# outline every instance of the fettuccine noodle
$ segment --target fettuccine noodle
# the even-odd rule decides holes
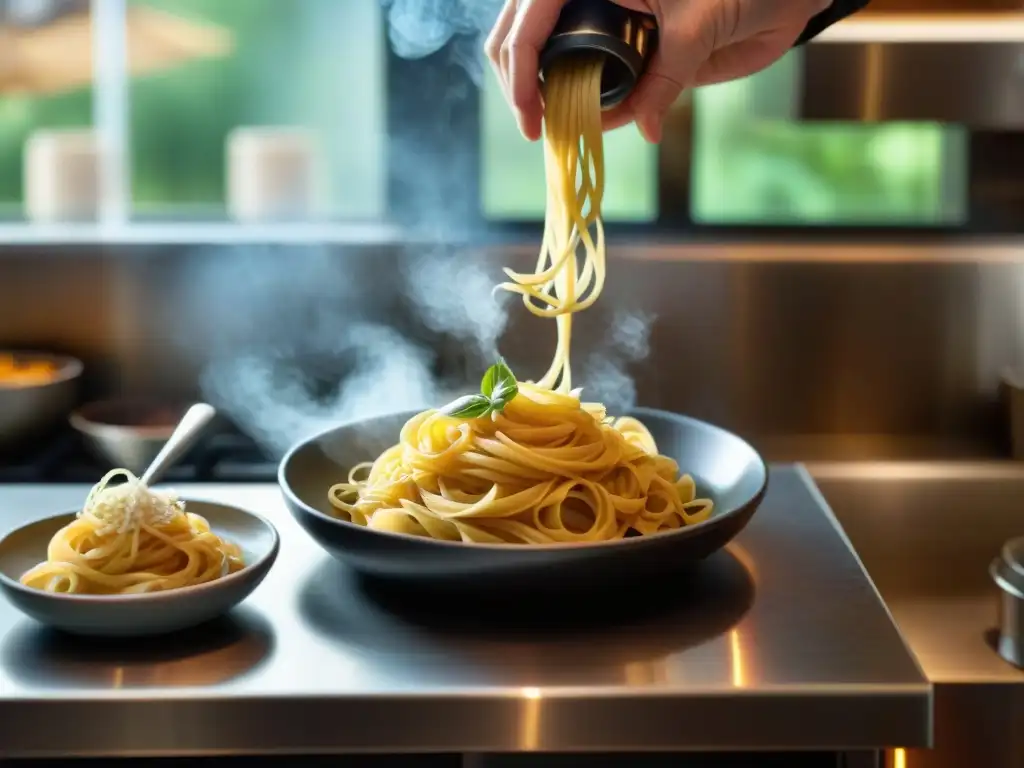
[[[545,154],[547,193],[544,241],[534,273],[505,272],[510,280],[499,287],[520,294],[530,313],[557,321],[557,347],[549,370],[536,384],[519,382],[518,392],[501,410],[474,418],[451,416],[433,410],[420,413],[405,424],[398,443],[373,462],[354,467],[347,481],[331,487],[328,498],[339,517],[375,529],[461,542],[535,545],[600,542],[667,531],[706,520],[714,510],[711,500],[698,498],[693,478],[681,474],[675,461],[659,454],[652,434],[634,418],[608,419],[603,406],[581,402],[579,390],[572,390],[570,355],[573,315],[593,305],[603,289],[606,267],[601,205],[605,185],[600,99],[601,60],[573,59],[551,69],[545,84]]]
[[[23,575],[21,584],[50,592],[111,595],[164,591],[213,581],[245,567],[240,549],[214,534],[204,517],[185,511],[185,504],[173,495],[152,491],[130,472],[119,468],[110,472],[93,488],[78,516],[54,535],[49,543],[46,560]],[[124,482],[115,486],[110,482],[123,477]]]

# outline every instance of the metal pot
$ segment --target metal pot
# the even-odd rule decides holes
[[[143,400],[106,400],[89,403],[80,408],[70,416],[70,425],[81,434],[88,448],[99,458],[117,468],[123,468],[139,474],[147,467],[170,437],[188,406],[175,405]]]
[[[16,366],[42,363],[52,368],[52,373],[44,381],[20,383],[15,379],[6,379],[0,374],[0,449],[5,449],[42,436],[55,427],[65,418],[76,402],[78,383],[84,367],[81,361],[71,357],[39,352],[21,352],[0,350],[0,358],[12,358]]]
[[[999,556],[990,565],[990,574],[1000,590],[999,623],[997,651],[1008,663],[1024,669],[1024,538],[1016,538],[1006,543]]]

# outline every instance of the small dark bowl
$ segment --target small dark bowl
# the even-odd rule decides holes
[[[127,469],[140,475],[155,458],[172,434],[188,408],[186,404],[170,404],[152,401],[124,399],[95,401],[84,405],[70,415],[69,421],[72,427],[81,434],[86,446],[100,459],[115,467]]]
[[[246,562],[246,568],[215,581],[191,587],[139,595],[74,595],[50,593],[22,585],[19,577],[46,558],[47,545],[54,534],[73,519],[76,513],[66,513],[33,522],[15,530],[0,540],[0,589],[14,606],[40,623],[75,634],[114,637],[157,635],[182,630],[219,617],[247,598],[266,576],[275,561],[279,548],[279,536],[272,524],[259,515],[226,505],[191,500],[186,502],[189,510],[206,518],[214,531],[240,547]]]
[[[84,367],[81,361],[71,357],[40,352],[16,352],[0,349],[0,355],[12,355],[17,361],[50,363],[55,369],[54,374],[45,381],[31,384],[9,384],[0,379],[0,450],[14,449],[25,441],[44,437],[55,428],[74,406],[77,396],[78,386]]]
[[[474,544],[442,541],[369,529],[334,517],[327,496],[330,486],[345,479],[351,465],[373,459],[397,441],[401,427],[413,414],[403,413],[342,425],[300,443],[288,452],[279,469],[279,480],[287,506],[297,521],[327,552],[363,574],[381,579],[411,582],[415,585],[462,589],[528,589],[585,583],[628,576],[658,575],[693,563],[722,548],[747,525],[767,490],[767,466],[752,446],[729,432],[694,419],[651,409],[638,409],[633,413],[650,429],[661,450],[695,478],[700,495],[710,497],[715,503],[714,515],[705,522],[667,533],[591,544],[557,544],[541,546]]]

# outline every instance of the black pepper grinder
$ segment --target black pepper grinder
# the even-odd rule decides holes
[[[542,79],[546,69],[556,60],[576,54],[587,53],[599,53],[606,56],[601,85],[601,103],[603,109],[609,109],[623,102],[640,79],[657,47],[658,33],[655,18],[651,15],[627,9],[609,0],[570,0],[563,8],[555,28],[540,55],[540,70]]]

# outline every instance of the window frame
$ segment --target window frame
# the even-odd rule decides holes
[[[384,223],[398,224],[404,232],[440,239],[467,239],[475,242],[536,240],[542,228],[542,220],[488,220],[482,212],[481,88],[451,54],[451,44],[420,60],[401,59],[386,43],[384,61],[386,146],[384,167],[386,190]],[[688,240],[893,242],[947,239],[952,236],[1016,234],[1022,230],[1011,210],[1000,212],[989,183],[1000,176],[1000,168],[989,161],[971,162],[991,155],[990,149],[1003,139],[999,134],[972,133],[968,142],[966,186],[967,216],[963,224],[908,225],[792,224],[708,224],[695,221],[691,213],[693,141],[692,120],[688,110],[678,110],[656,157],[657,216],[651,222],[616,222],[609,236],[612,241]],[[95,18],[93,46],[106,53],[98,63],[93,83],[93,126],[102,141],[116,144],[101,172],[112,189],[118,189],[102,219],[107,224],[128,224],[138,221],[131,202],[131,182],[129,166],[128,91],[111,95],[111,88],[123,90],[128,86],[125,56],[126,0],[92,0]],[[409,177],[409,148],[434,160],[433,178]],[[458,183],[458,199],[472,202],[461,206],[434,199],[432,216],[423,215],[426,202],[443,195],[443,183]],[[380,34],[387,38],[386,19],[382,18]]]
[[[453,61],[446,46],[428,57],[411,61],[398,57],[389,45],[386,50],[385,70],[388,143],[388,193],[386,207],[390,221],[404,227],[416,218],[406,202],[409,190],[403,190],[393,164],[401,165],[401,153],[393,150],[403,142],[415,137],[425,155],[450,158],[443,171],[463,173],[477,206],[456,211],[444,232],[480,242],[520,241],[540,236],[542,220],[487,219],[482,212],[481,102],[480,89],[461,65]],[[948,239],[956,235],[1005,234],[1015,231],[1010,222],[981,222],[972,193],[978,184],[968,156],[967,220],[960,224],[876,224],[862,225],[822,223],[800,224],[709,224],[695,221],[691,213],[693,140],[691,111],[678,109],[674,123],[668,127],[657,154],[657,217],[649,222],[616,222],[610,240],[656,242],[660,240],[733,241],[763,240],[805,242],[894,242]],[[463,97],[449,103],[437,101],[438,87],[444,84],[467,88]],[[687,158],[685,168],[672,168],[668,158]],[[423,131],[423,125],[434,125],[434,131]],[[969,142],[973,150],[977,139],[973,134]]]

